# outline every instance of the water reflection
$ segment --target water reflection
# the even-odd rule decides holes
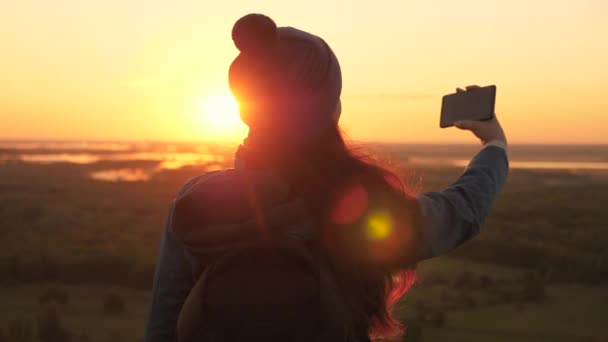
[[[135,168],[129,168],[111,169],[95,171],[89,174],[90,178],[100,181],[113,182],[127,182],[148,181],[157,173],[163,170],[165,168],[159,167],[151,169]],[[220,164],[213,163],[206,165],[202,168],[201,172],[208,172],[221,170],[225,168]]]
[[[510,167],[518,169],[540,169],[563,170],[608,170],[608,162],[555,162],[547,161],[549,162],[531,161],[510,161]]]
[[[132,143],[101,142],[24,142],[9,142],[5,141],[0,143],[0,149],[8,149],[25,150],[40,149],[63,150],[69,149],[88,150],[122,151],[127,151],[134,147]]]
[[[87,164],[97,162],[101,159],[98,155],[90,154],[78,153],[74,154],[70,153],[59,153],[57,154],[23,154],[18,157],[19,160],[26,162],[43,164],[47,164],[61,162],[65,162],[77,164]]]
[[[204,167],[206,172],[218,171],[226,168],[219,164],[210,164]]]
[[[226,162],[226,156],[210,153],[204,148],[200,148],[201,153],[191,152],[166,153],[160,152],[138,152],[99,154],[89,153],[30,153],[11,155],[6,154],[0,155],[0,162],[13,159],[31,163],[47,164],[63,162],[78,164],[88,164],[103,161],[158,161],[160,168],[171,170],[178,169],[185,166],[192,166],[210,164],[220,164]],[[608,162],[553,161],[524,161],[510,160],[510,168],[515,169],[556,170],[577,170],[604,171],[608,170]],[[466,159],[456,159],[429,157],[410,157],[409,162],[415,166],[439,167],[441,166],[466,167],[470,161]]]
[[[46,153],[26,153],[0,154],[0,164],[10,160],[39,164],[65,163],[80,164],[91,164],[99,162],[135,162],[139,161],[158,162],[157,167],[147,168],[114,168],[90,172],[89,177],[96,180],[111,182],[127,182],[148,181],[157,173],[164,170],[175,170],[187,166],[200,166],[203,172],[209,172],[223,169],[226,157],[222,155],[210,153],[209,148],[202,147],[195,152],[181,152],[165,153],[161,152],[95,153],[72,153],[68,152]],[[18,147],[25,149],[38,147],[38,143],[24,143]],[[167,149],[174,151],[178,150],[178,146],[169,145]],[[39,145],[48,148],[49,144]],[[61,145],[62,149],[66,147]]]
[[[78,164],[88,164],[103,161],[158,161],[161,168],[166,169],[178,169],[184,166],[195,165],[201,165],[209,163],[221,163],[225,161],[225,157],[221,155],[206,153],[171,153],[149,152],[138,152],[136,153],[93,154],[87,153],[62,153],[40,154],[21,154],[16,156],[16,159],[30,163],[46,164],[64,162]],[[0,159],[11,159],[7,156]]]
[[[573,170],[571,171],[582,170],[597,171],[608,170],[608,162],[578,162],[558,161],[509,161],[509,165],[511,169],[544,170]],[[445,166],[466,167],[470,162],[470,160],[464,159],[449,159],[433,158],[416,157],[408,159],[413,165],[434,167]]]
[[[232,155],[232,150],[219,148],[212,145],[161,143],[111,143],[77,142],[0,142],[0,166],[15,161],[40,164],[67,163],[86,165],[104,162],[122,162],[124,165],[109,165],[109,169],[96,171],[90,174],[91,179],[116,182],[120,181],[131,182],[150,180],[155,174],[164,170],[174,170],[190,166],[200,168],[201,172],[221,170],[226,167],[226,163]],[[594,155],[585,160],[575,159],[564,159],[560,161],[560,156],[539,156],[537,161],[532,158],[526,160],[510,160],[511,169],[551,170],[577,172],[608,171],[608,162]],[[421,167],[465,167],[470,160],[462,158],[463,154],[427,157],[419,153],[412,153],[406,156],[412,168]]]
[[[126,156],[126,160],[162,160],[160,166],[165,169],[178,169],[184,166],[193,165],[199,165],[214,162],[220,163],[225,161],[224,157],[220,155],[216,155],[205,153],[171,153],[167,154],[159,153],[138,153],[131,156],[132,157]]]
[[[151,177],[151,173],[147,172],[143,169],[139,168],[125,168],[123,169],[115,169],[96,171],[91,173],[90,176],[93,179],[101,181],[114,182],[127,182],[148,181]]]

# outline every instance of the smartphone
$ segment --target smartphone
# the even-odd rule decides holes
[[[440,127],[443,128],[453,126],[454,122],[461,120],[474,120],[481,121],[493,119],[495,110],[496,86],[494,85],[476,88],[443,96],[440,120]]]

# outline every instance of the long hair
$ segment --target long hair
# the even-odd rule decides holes
[[[300,148],[286,148],[279,144],[267,144],[257,149],[247,149],[246,143],[243,155],[247,163],[271,165],[289,182],[295,196],[302,197],[322,228],[322,242],[332,261],[332,265],[350,313],[356,333],[368,335],[371,339],[392,338],[402,335],[403,327],[393,315],[394,306],[413,284],[415,277],[415,269],[418,211],[415,200],[398,176],[374,162],[368,157],[357,151],[348,148],[338,127],[333,125],[316,143]]]

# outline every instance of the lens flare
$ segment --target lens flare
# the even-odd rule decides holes
[[[333,223],[344,225],[345,224],[350,224],[360,219],[368,208],[368,193],[362,184],[357,183],[348,188],[339,195],[335,203],[330,218]]]
[[[375,240],[383,240],[389,237],[393,230],[393,223],[391,217],[388,213],[381,211],[371,214],[368,219],[367,222],[366,230],[368,238]]]

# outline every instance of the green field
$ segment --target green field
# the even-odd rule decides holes
[[[605,319],[608,302],[608,212],[605,208],[608,198],[608,172],[513,170],[507,185],[480,236],[448,255],[424,262],[418,267],[419,282],[397,307],[397,315],[409,326],[406,341],[608,341],[608,326]],[[35,337],[39,324],[36,317],[51,304],[40,304],[40,297],[51,288],[59,289],[67,295],[67,304],[54,304],[63,327],[78,341],[136,341],[141,339],[149,300],[152,275],[163,224],[172,197],[187,179],[202,172],[203,166],[158,171],[149,181],[126,183],[102,182],[90,179],[89,174],[96,170],[130,167],[153,169],[159,163],[152,161],[104,161],[82,165],[66,163],[34,164],[11,160],[0,163],[0,329],[6,336],[10,327],[24,323]],[[439,189],[456,179],[462,168],[412,168],[402,162],[406,183],[421,185],[424,192]],[[102,314],[103,299],[109,294],[116,294],[125,302],[125,313]],[[606,161],[606,155],[596,151],[593,158]],[[396,149],[395,154],[401,158],[408,151]],[[231,158],[227,155],[224,166],[228,166]]]
[[[455,297],[472,295],[447,285],[416,288],[407,294],[398,310],[398,314],[409,326],[408,332],[412,336],[404,341],[605,341],[608,333],[605,320],[605,314],[608,303],[608,287],[557,284],[547,286],[546,298],[539,302],[527,303],[519,307],[516,300],[510,302],[484,303],[480,300],[476,307],[445,310],[445,321],[441,327],[431,322],[417,321],[416,305],[420,300],[440,307],[443,293],[453,293]],[[123,287],[93,286],[73,286],[58,284],[26,285],[2,289],[3,308],[0,312],[0,321],[7,325],[18,320],[29,322],[35,334],[35,316],[43,307],[38,300],[39,295],[50,287],[60,288],[69,293],[69,303],[58,306],[65,327],[75,336],[87,336],[89,341],[136,341],[141,339],[150,296],[149,291],[138,291]],[[456,258],[444,257],[420,265],[421,278],[430,273],[443,274],[449,282],[467,271],[479,276],[485,275],[507,279],[516,278],[525,273],[520,270],[493,266]],[[126,313],[110,316],[102,314],[102,299],[106,293],[116,293],[126,300]],[[482,297],[485,293],[477,293],[477,297]],[[513,284],[506,284],[510,289]]]
[[[464,274],[458,272],[467,272],[479,276],[485,275],[502,279],[503,283],[493,285],[492,289],[514,290],[521,286],[519,280],[527,272],[520,269],[498,267],[490,264],[483,264],[466,259],[443,257],[421,264],[419,271],[422,279],[429,274],[442,274],[448,280],[447,284],[428,287],[420,287],[407,294],[400,309],[406,322],[416,322],[416,304],[420,301],[441,307],[446,305],[446,293],[453,298],[477,298],[473,307],[469,302],[460,308],[444,309],[445,321],[441,327],[429,322],[420,323],[422,341],[605,341],[608,337],[608,328],[605,321],[605,314],[608,303],[608,288],[604,286],[588,286],[580,284],[545,284],[546,295],[542,299],[530,301],[519,299],[514,296],[507,299],[489,295],[487,291],[458,289],[449,284]]]

